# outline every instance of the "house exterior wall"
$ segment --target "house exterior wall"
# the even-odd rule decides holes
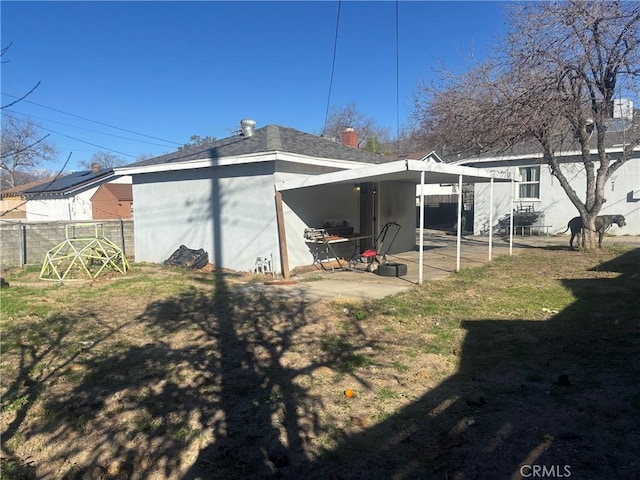
[[[210,261],[218,267],[242,271],[254,271],[258,257],[273,259],[273,269],[279,273],[281,264],[275,205],[275,182],[305,175],[325,173],[335,169],[303,166],[275,171],[277,163],[265,162],[216,167],[135,174],[133,184],[136,261],[160,263],[166,260],[181,244],[193,249],[203,248],[208,252]],[[314,247],[304,240],[304,230],[309,227],[321,228],[326,220],[347,219],[356,232],[360,230],[360,192],[351,184],[332,184],[282,191],[283,209],[289,268],[311,265],[314,260]],[[390,252],[406,251],[415,249],[415,183],[383,182],[379,189],[378,229],[387,221],[396,221],[403,226]],[[339,256],[349,259],[355,251],[353,244],[345,243],[334,247]]]
[[[309,228],[322,228],[325,221],[335,219],[347,219],[356,233],[360,228],[359,192],[350,184],[331,184],[282,192],[283,196],[283,209],[288,249],[288,256],[290,269],[300,266],[310,265],[314,262],[313,251],[316,245],[306,242],[304,238],[304,229]],[[354,246],[350,244],[334,244],[336,254],[348,260],[354,252]]]
[[[24,198],[20,197],[8,197],[0,200],[0,213],[2,213],[2,219],[26,219],[26,204]]]
[[[610,179],[605,186],[605,197],[607,201],[599,214],[623,214],[628,224],[622,229],[614,225],[607,233],[613,235],[640,235],[640,200],[637,195],[640,184],[640,158],[633,158],[622,166]],[[535,210],[544,212],[543,224],[549,226],[549,233],[560,233],[566,230],[568,221],[579,214],[556,179],[552,176],[547,165],[540,165],[540,200],[518,200],[518,184],[515,185],[515,205],[533,205]],[[511,208],[511,183],[495,183],[493,201],[490,206],[490,185],[486,184],[476,184],[474,206],[475,213],[474,226],[474,234],[483,234],[488,232],[490,207],[494,209],[493,225],[497,224],[498,219],[509,212]],[[581,200],[585,198],[585,174],[580,164],[566,164],[562,167]],[[519,179],[519,166],[536,166],[535,162],[516,166],[494,166],[485,168],[491,171],[509,172]]]
[[[123,200],[121,201],[111,195],[111,198],[105,198],[93,199],[92,205],[93,219],[127,219],[131,217],[132,202]]]
[[[182,244],[193,249],[203,248],[208,252],[210,262],[220,268],[226,268],[242,271],[250,271],[254,269],[257,257],[269,257],[273,255],[275,265],[280,265],[274,197],[273,162],[134,175],[133,187],[135,231],[136,261],[162,263]]]
[[[96,192],[92,199],[92,214],[94,219],[126,219],[131,218],[132,201],[124,200],[120,200],[110,191],[103,184]]]
[[[52,198],[40,198],[36,197],[28,200],[26,205],[27,221],[62,221],[85,220],[91,219],[91,211],[90,202],[87,209],[81,208],[78,209],[74,197]],[[79,199],[78,203],[82,206],[83,202]],[[88,203],[90,196],[86,200]]]
[[[274,172],[274,162],[133,175],[133,184],[136,261],[162,263],[182,244],[193,249],[203,248],[208,252],[210,261],[219,267],[242,271],[253,271],[258,257],[273,258],[274,271],[280,271],[280,255],[275,208],[275,182],[308,174],[325,173],[332,170],[313,166],[308,169],[298,168],[293,172]],[[304,241],[304,228],[321,226],[328,219],[348,219],[356,232],[360,228],[359,192],[351,185],[328,185],[283,192],[283,208],[289,265],[289,269],[312,264],[314,259],[311,246]],[[405,206],[414,203],[415,187],[412,183],[409,189],[402,187],[403,195],[410,199]],[[353,245],[336,246],[339,255],[346,257],[353,253]],[[406,216],[411,220],[404,234],[409,238],[413,227],[413,212],[410,208]],[[396,205],[388,213],[397,218]],[[410,249],[414,248],[415,240],[413,232]]]
[[[92,219],[130,219],[133,205],[133,201],[124,200],[120,200],[103,186],[107,184],[132,184],[131,176],[123,176],[103,184],[95,190],[95,194],[91,197]]]
[[[452,183],[447,185],[433,184],[425,184],[423,187],[419,184],[415,186],[416,192],[416,205],[419,205],[419,199],[421,192],[426,196],[441,195],[449,195],[458,193],[458,183]]]
[[[80,191],[72,196],[58,197],[54,197],[42,196],[29,199],[26,204],[26,217],[27,221],[85,221],[93,219],[92,203],[91,199],[98,189],[100,185],[95,186]],[[131,176],[125,176],[113,179],[110,183],[131,183]]]
[[[56,198],[43,197],[30,199],[26,204],[27,218],[28,221],[87,221],[93,219],[91,199],[98,187],[94,187],[70,197]]]
[[[414,183],[394,181],[385,181],[378,184],[379,220],[378,224],[380,229],[386,222],[396,222],[400,224],[401,228],[388,253],[396,253],[414,250],[416,246],[416,225],[415,212],[414,208],[416,191]],[[389,237],[385,241],[390,242]],[[382,250],[386,250],[385,245]]]
[[[309,227],[322,228],[324,222],[333,219],[347,219],[356,232],[360,231],[360,192],[351,184],[331,184],[283,192],[284,212],[290,268],[313,264],[313,253],[317,245],[304,241],[304,229]],[[415,183],[386,181],[377,184],[378,206],[378,232],[386,222],[395,221],[401,225],[401,229],[388,252],[395,253],[415,249],[415,214],[413,207],[415,200]],[[335,254],[348,261],[357,250],[351,242],[332,244]],[[392,237],[387,237],[388,243]]]

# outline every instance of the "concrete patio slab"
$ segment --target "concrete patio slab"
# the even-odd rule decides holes
[[[244,291],[265,292],[304,301],[316,301],[321,299],[344,300],[380,299],[412,288],[418,284],[419,268],[419,253],[417,250],[387,256],[389,261],[407,264],[407,275],[402,277],[386,277],[367,272],[359,268],[355,271],[333,270],[318,270],[291,277],[298,283],[280,286],[259,284],[252,284],[239,287]],[[444,278],[455,272],[457,236],[434,230],[426,230],[424,237],[424,266],[423,277],[425,282]],[[480,236],[464,236],[461,241],[461,269],[483,265],[489,261],[489,238]],[[568,235],[557,236],[516,236],[513,241],[513,254],[517,254],[527,249],[547,247],[568,248]],[[509,254],[509,238],[493,237],[492,259]],[[609,238],[609,243],[619,243],[640,246],[640,236],[619,236]]]

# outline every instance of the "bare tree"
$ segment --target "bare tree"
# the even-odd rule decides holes
[[[451,153],[479,153],[494,150],[502,150],[525,141],[535,141],[545,161],[588,227],[582,240],[585,247],[594,248],[595,219],[605,202],[604,187],[611,175],[630,159],[634,148],[640,144],[640,131],[636,128],[627,129],[621,155],[613,158],[605,151],[611,128],[614,99],[620,96],[637,96],[640,70],[640,6],[636,2],[567,0],[563,2],[513,4],[511,12],[510,31],[494,59],[478,65],[460,77],[448,76],[441,87],[422,86],[416,96],[416,113],[425,130],[434,136]],[[557,155],[569,146],[579,151],[586,180],[584,200],[578,195]]]
[[[80,162],[80,166],[88,170],[91,169],[94,164],[99,164],[102,169],[109,169],[120,166],[126,164],[126,161],[121,157],[110,152],[104,151],[98,151],[93,154],[89,160],[84,161]]]
[[[178,147],[178,150],[180,150],[191,147],[202,145],[216,141],[216,137],[206,136],[202,137],[194,134],[190,137],[190,141],[181,146]]]
[[[149,153],[142,153],[137,156],[135,161],[137,162],[141,161],[148,160],[157,156],[157,155]]]
[[[48,135],[42,136],[39,132],[36,124],[31,121],[25,121],[4,113],[2,119],[2,131],[0,161],[0,168],[6,174],[4,178],[9,188],[16,186],[21,178],[20,172],[24,173],[35,170],[45,161],[53,160],[57,153],[55,146],[48,139]]]
[[[379,151],[380,144],[388,143],[390,139],[389,130],[378,125],[376,121],[372,118],[359,111],[355,102],[352,102],[347,105],[333,108],[330,112],[322,135],[327,138],[333,139],[339,141],[344,130],[348,127],[354,128],[358,134],[358,148],[366,148],[372,151]]]

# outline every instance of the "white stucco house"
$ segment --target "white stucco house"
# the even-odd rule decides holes
[[[306,228],[321,228],[329,223],[347,224],[354,232],[375,236],[386,222],[394,221],[402,226],[390,252],[414,250],[416,245],[416,183],[438,183],[467,176],[465,181],[488,181],[491,175],[469,167],[449,166],[432,161],[396,160],[355,148],[352,142],[353,130],[340,143],[287,127],[272,125],[254,129],[255,121],[244,122],[237,135],[203,145],[188,148],[114,169],[116,174],[131,176],[133,183],[136,262],[163,263],[181,244],[193,249],[204,248],[215,267],[252,272],[258,258],[273,258],[274,270],[285,274],[299,266],[310,265],[314,260],[313,248],[304,237]]]
[[[558,181],[551,173],[550,168],[543,160],[539,145],[533,142],[520,145],[499,154],[482,154],[472,158],[467,158],[455,163],[494,172],[510,173],[517,181],[513,186],[506,184],[496,184],[492,197],[487,184],[476,184],[474,195],[474,234],[485,234],[489,227],[489,216],[492,209],[495,228],[495,220],[509,213],[512,209],[531,210],[542,214],[535,224],[542,226],[541,231],[553,234],[565,231],[569,220],[579,214]],[[622,229],[614,225],[607,233],[611,235],[640,235],[640,145],[634,149],[634,155],[613,174],[605,186],[605,203],[599,214],[621,214],[625,216],[627,225]],[[586,188],[586,177],[579,150],[571,146],[556,152],[564,173],[579,197],[584,201]],[[636,129],[612,128],[607,133],[607,154],[613,159],[620,156],[624,142],[637,137],[640,132]],[[595,142],[592,155],[597,169],[599,164]],[[613,127],[622,125],[619,118],[612,122]]]
[[[92,198],[100,186],[106,183],[131,184],[131,177],[116,175],[112,169],[102,169],[96,163],[91,170],[74,172],[24,190],[21,194],[26,198],[25,208],[27,221],[90,221],[94,218],[92,208]]]

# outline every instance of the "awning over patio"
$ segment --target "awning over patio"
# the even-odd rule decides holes
[[[491,172],[482,171],[476,168],[442,163],[426,160],[400,160],[396,161],[318,175],[281,181],[276,184],[276,190],[282,191],[329,184],[375,182],[396,180],[428,184],[456,183],[462,175],[464,183],[474,183],[495,181],[500,182],[511,182],[513,177]]]
[[[493,182],[515,182],[510,174],[482,171],[476,168],[442,163],[431,160],[427,158],[422,160],[401,160],[333,172],[324,174],[284,180],[276,183],[277,199],[281,203],[280,192],[284,191],[324,185],[392,181],[406,181],[417,185],[458,183],[458,219],[456,272],[460,267],[461,223],[462,207],[462,183],[481,183],[490,182],[493,192]],[[419,284],[423,282],[423,242],[424,220],[424,197],[420,195],[420,240],[419,245],[420,259]],[[489,249],[489,259],[491,259],[492,243],[492,234],[490,230]],[[510,252],[512,247],[512,227],[510,237]]]

